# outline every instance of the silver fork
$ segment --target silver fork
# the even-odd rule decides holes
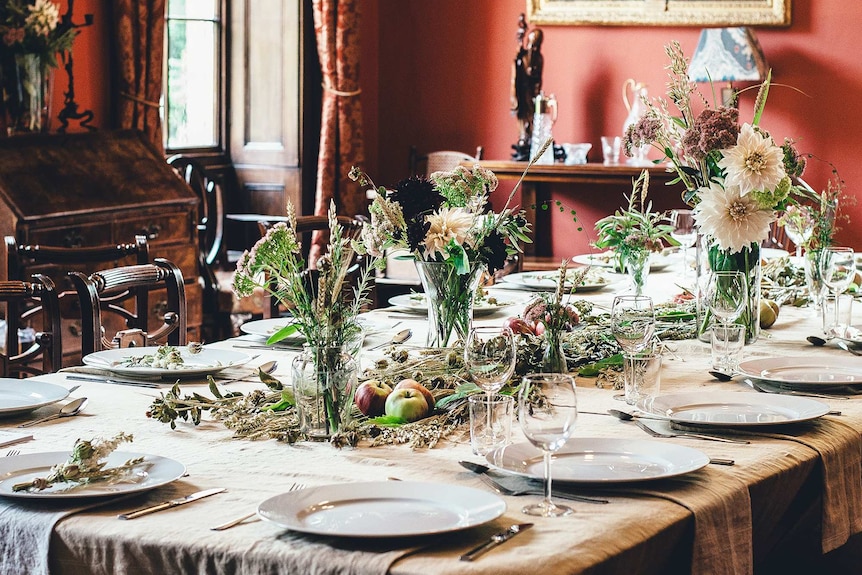
[[[635,419],[634,423],[643,430],[652,436],[660,438],[674,438],[676,437],[691,438],[729,443],[744,444],[749,444],[750,442],[746,440],[734,439],[725,437],[696,433],[692,433],[685,431],[678,433],[669,433],[661,432],[651,428],[642,421]]]
[[[11,449],[4,455],[7,456],[16,456],[20,454],[20,450],[16,449]]]
[[[210,530],[217,531],[221,531],[229,529],[240,524],[257,515],[257,511],[254,511],[232,520],[210,528]],[[305,488],[304,484],[293,483],[288,490],[290,492],[299,490]]]
[[[486,474],[481,474],[479,477],[481,481],[499,493],[505,495],[513,496],[528,495],[539,495],[543,497],[544,493],[542,489],[535,488],[513,489],[501,484]],[[604,504],[610,503],[608,500],[577,495],[565,492],[554,491],[553,496],[559,498],[589,503]]]

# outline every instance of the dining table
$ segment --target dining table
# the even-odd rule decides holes
[[[566,500],[574,512],[566,517],[547,518],[524,515],[521,508],[540,499],[542,495],[498,495],[460,461],[492,465],[492,475],[509,487],[541,484],[472,453],[467,423],[430,448],[360,443],[355,447],[337,447],[327,442],[237,438],[225,424],[204,412],[198,425],[179,419],[174,428],[149,416],[153,400],[170,391],[172,380],[148,387],[71,379],[88,370],[73,368],[31,379],[76,389],[66,400],[0,419],[0,432],[16,432],[27,421],[57,413],[63,403],[76,397],[89,398],[81,413],[26,428],[32,439],[3,449],[14,456],[71,450],[74,440],[128,433],[135,438],[119,450],[164,457],[185,467],[176,479],[152,489],[95,498],[16,498],[0,493],[0,573],[100,574],[105,573],[213,573],[500,574],[713,574],[854,572],[862,549],[862,398],[848,391],[808,399],[825,404],[828,414],[783,425],[707,428],[708,433],[737,442],[687,437],[688,426],[658,421],[672,437],[653,437],[632,421],[611,416],[607,410],[634,411],[619,397],[621,392],[593,377],[576,376],[578,418],[570,442],[616,442],[642,452],[644,480],[554,482],[554,489],[607,502]],[[505,505],[502,513],[477,525],[425,531],[422,512],[405,518],[384,507],[410,536],[328,535],[296,531],[254,515],[262,503],[280,495],[320,489],[360,492],[365,484],[392,486],[393,498],[407,488],[445,499],[462,487],[497,496]],[[665,341],[659,395],[732,393],[756,402],[793,396],[758,392],[740,376],[721,382],[711,375],[710,345],[697,339]],[[862,375],[862,360],[832,343],[814,347],[805,336],[822,333],[819,313],[810,306],[782,305],[777,321],[742,351],[744,359],[794,358],[819,363],[858,361]],[[220,386],[224,392],[263,389],[255,368],[275,360],[273,376],[289,386],[296,349],[267,345],[259,333],[248,333],[203,346],[214,353],[242,352],[249,360],[216,375],[237,380]],[[409,353],[423,348],[429,323],[422,311],[395,305],[366,312],[361,367],[371,366],[388,348],[373,349],[399,331],[410,328],[413,337],[401,344]],[[499,325],[520,314],[533,291],[505,281],[490,289],[506,305],[474,317],[476,325]],[[692,470],[650,477],[649,452],[680,447],[697,450],[711,462]],[[679,290],[682,261],[651,273],[646,289],[656,302],[670,300]],[[608,285],[573,296],[593,302],[595,314],[608,311],[614,295],[629,290],[625,276],[607,272]],[[224,490],[195,502],[129,520],[117,517],[141,507],[216,488]],[[511,526],[532,523],[532,527],[470,562],[460,556]],[[210,394],[205,380],[193,378],[180,384],[184,393]],[[246,514],[251,517],[232,528],[214,532],[213,527]],[[512,446],[528,443],[515,420],[512,425]]]

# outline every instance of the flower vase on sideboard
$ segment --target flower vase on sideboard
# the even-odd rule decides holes
[[[47,132],[50,127],[50,105],[53,81],[53,68],[46,63],[45,59],[36,54],[17,54],[12,58],[6,60],[2,73],[2,81],[3,103],[6,115],[7,135]]]

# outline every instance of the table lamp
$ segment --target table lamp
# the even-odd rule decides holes
[[[753,31],[746,27],[729,27],[702,29],[696,50],[689,66],[689,79],[695,82],[727,82],[727,86],[721,90],[722,103],[726,106],[735,105],[736,95],[732,85],[732,81],[751,81],[762,82],[766,77],[768,68],[765,57]]]

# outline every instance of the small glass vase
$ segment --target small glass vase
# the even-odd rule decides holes
[[[352,421],[353,398],[358,381],[359,364],[347,351],[347,346],[335,346],[322,349],[305,344],[302,353],[295,357],[292,363],[292,380],[301,432],[310,440],[326,440],[346,429]]]
[[[641,251],[632,251],[626,261],[626,271],[628,275],[630,283],[630,288],[635,295],[642,295],[645,288],[650,271],[650,252],[645,250]]]
[[[53,82],[53,68],[37,53],[15,54],[14,59],[7,61],[15,65],[3,70],[3,91],[6,116],[7,134],[11,136],[20,134],[46,132],[50,129],[50,105]]]
[[[821,310],[825,294],[827,290],[822,278],[819,264],[822,253],[821,249],[806,251],[803,257],[803,262],[807,286],[809,293],[809,299],[814,310],[819,312]]]
[[[705,275],[698,278],[698,288],[701,292],[708,281],[708,274],[712,271],[741,271],[745,277],[747,295],[745,306],[739,318],[733,323],[745,325],[745,344],[752,344],[758,339],[760,332],[760,313],[761,291],[760,287],[762,274],[759,245],[753,242],[750,246],[738,252],[730,252],[726,250],[719,249],[717,245],[708,245],[702,252],[706,257],[705,266],[701,273]],[[714,319],[708,307],[699,302],[698,305],[702,307],[698,314],[698,338],[702,341],[710,342],[711,337],[711,328],[714,323]]]
[[[477,288],[485,269],[485,265],[473,265],[467,274],[459,274],[454,266],[448,263],[416,261],[416,265],[424,290],[428,307],[428,315],[429,325],[426,346],[431,347],[447,347],[457,339],[466,340],[471,326],[473,315],[473,304]]]
[[[563,351],[561,334],[553,330],[549,330],[544,332],[544,340],[542,346],[542,352],[541,365],[539,371],[543,373],[568,373],[568,369],[565,356]]]

